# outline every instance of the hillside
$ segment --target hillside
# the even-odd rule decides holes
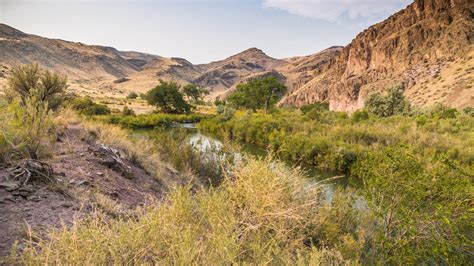
[[[474,93],[472,89],[474,81],[474,2],[466,0],[417,0],[405,9],[395,14],[384,21],[371,27],[358,35],[354,40],[315,77],[282,100],[281,105],[301,105],[317,101],[329,101],[331,110],[352,111],[362,107],[364,99],[367,95],[375,91],[382,91],[397,85],[403,86],[409,99],[416,105],[421,106],[441,102],[455,107],[474,106]]]
[[[5,83],[10,69],[15,65],[37,63],[42,67],[68,76],[70,90],[82,94],[94,96],[123,97],[130,92],[145,92],[157,84],[161,80],[172,80],[181,84],[194,83],[211,90],[211,97],[224,96],[230,93],[238,83],[250,79],[268,75],[275,75],[283,81],[288,81],[288,86],[291,90],[297,89],[317,73],[322,66],[328,63],[330,59],[338,53],[341,48],[335,47],[313,55],[287,59],[275,59],[265,54],[261,49],[251,48],[222,60],[205,64],[195,65],[182,58],[167,58],[155,55],[131,51],[120,51],[111,47],[84,44],[55,39],[50,39],[34,35],[28,34],[4,24],[0,24],[0,89]]]
[[[69,76],[70,90],[83,94],[97,96],[123,97],[130,92],[145,92],[156,85],[160,79],[176,81],[181,84],[193,83],[210,90],[210,98],[227,96],[243,81],[269,75],[275,76],[288,86],[288,94],[278,104],[299,106],[317,101],[329,101],[331,110],[353,111],[362,107],[366,97],[376,91],[383,91],[395,86],[403,86],[408,99],[416,106],[427,106],[439,102],[455,107],[474,106],[474,43],[474,2],[466,0],[417,0],[405,9],[360,33],[345,47],[334,46],[313,55],[281,59],[272,58],[259,49],[251,48],[222,60],[205,64],[195,65],[182,58],[168,58],[137,52],[123,52],[114,48],[50,39],[25,33],[0,23],[0,88],[4,86],[10,67],[20,64],[37,63],[44,67]]]

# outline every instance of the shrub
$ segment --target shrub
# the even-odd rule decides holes
[[[463,111],[464,113],[473,117],[474,117],[474,107],[467,107],[463,109]]]
[[[428,121],[427,117],[424,115],[420,115],[416,117],[415,120],[416,124],[419,126],[424,126]]]
[[[135,116],[135,113],[133,109],[129,108],[126,106],[124,106],[122,113],[123,115],[128,116]]]
[[[132,92],[128,94],[126,98],[129,99],[134,99],[138,98],[138,94],[134,92]]]
[[[31,98],[34,93],[35,101],[47,103],[46,108],[55,110],[59,107],[63,100],[67,82],[66,78],[50,72],[39,69],[38,65],[24,65],[12,69],[11,74],[8,80],[8,84],[6,94],[8,100],[13,101],[15,97],[19,97],[21,105],[25,105],[27,100]]]
[[[6,107],[2,107],[2,115],[0,118],[2,136],[0,136],[0,155],[3,157],[1,161],[7,161],[25,158],[40,159],[49,155],[50,151],[50,147],[55,139],[55,132],[52,120],[52,114],[48,107],[47,102],[40,101],[36,95],[37,91],[33,90],[29,93],[34,94],[23,99],[22,105],[18,100],[13,101]]]
[[[383,117],[387,117],[392,116],[398,114],[402,114],[408,111],[410,107],[409,103],[405,99],[403,93],[403,89],[399,87],[395,87],[388,90],[388,95],[384,96],[379,93],[375,93],[370,95],[365,102],[365,106],[368,111],[379,116]]]
[[[328,111],[329,111],[329,103],[327,102],[315,102],[315,103],[302,106],[300,109],[303,113],[304,114],[305,114],[312,110],[316,110],[321,112]]]
[[[351,117],[352,121],[357,122],[355,123],[366,120],[369,118],[369,114],[366,109],[362,109],[354,112]]]
[[[107,115],[111,113],[111,111],[106,105],[100,104],[95,103],[90,97],[85,97],[81,98],[76,98],[71,101],[71,107],[75,110],[79,112],[80,114],[88,116],[99,115]]]
[[[341,198],[337,212],[319,204],[318,200],[321,191],[319,186],[309,186],[299,173],[274,162],[251,160],[241,167],[234,170],[231,178],[226,179],[221,186],[213,189],[194,192],[188,187],[177,188],[170,192],[164,203],[150,206],[136,218],[111,220],[98,215],[84,221],[75,223],[71,228],[52,232],[46,239],[27,245],[25,251],[11,258],[12,262],[23,264],[144,264],[148,263],[189,265],[256,264],[318,264],[328,265],[357,263],[359,247],[351,229],[346,229],[346,224],[351,224],[350,208],[341,208],[350,204]],[[324,243],[317,243],[315,237],[329,235],[334,228],[344,236],[336,240],[330,236]],[[348,219],[339,225],[329,220],[334,218]],[[334,246],[343,246],[346,256],[335,250]],[[357,254],[352,259],[349,254]]]
[[[220,120],[224,122],[229,120],[233,117],[234,117],[236,110],[233,108],[221,105],[217,107],[217,112],[220,116]]]
[[[374,240],[376,244],[374,252],[379,254],[387,264],[418,264],[422,263],[437,264],[454,264],[459,265],[468,264],[472,259],[470,245],[466,242],[471,237],[474,221],[473,216],[469,214],[472,207],[472,174],[455,162],[445,159],[434,162],[408,147],[392,147],[370,153],[363,159],[358,161],[352,169],[352,173],[362,179],[365,185],[363,192],[377,220],[376,234]]]
[[[432,118],[445,119],[456,118],[458,112],[457,109],[446,106],[442,104],[436,104],[428,111]]]

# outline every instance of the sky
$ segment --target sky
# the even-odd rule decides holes
[[[357,34],[371,25],[381,21],[410,4],[413,0],[177,0],[0,0],[0,23],[4,23],[27,33],[89,44],[111,46],[124,51],[138,51],[168,57],[182,57],[196,64],[223,59],[251,47],[257,47],[273,58],[283,58],[311,54],[335,45],[347,45]]]

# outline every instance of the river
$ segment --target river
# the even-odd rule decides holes
[[[324,188],[324,199],[331,201],[337,188],[345,188],[350,187],[357,190],[362,186],[361,182],[353,178],[329,171],[319,169],[310,165],[300,165],[303,172],[309,183],[320,182]],[[185,130],[187,137],[186,141],[188,141],[194,148],[200,152],[209,154],[217,158],[222,155],[220,152],[224,145],[219,139],[203,133],[196,127],[196,124],[188,123],[184,124],[174,124],[167,130]],[[267,156],[267,151],[264,150],[251,144],[242,144],[238,143],[239,150],[233,151],[234,160],[241,160],[242,157],[246,155],[250,155],[261,158]],[[137,130],[139,131],[134,131],[135,135],[141,136],[145,135],[149,136],[153,135],[154,130]],[[287,162],[289,167],[294,166],[294,164]]]

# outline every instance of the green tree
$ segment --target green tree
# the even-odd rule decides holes
[[[182,93],[180,91],[180,85],[173,81],[169,82],[164,81],[160,79],[160,84],[151,90],[147,92],[146,97],[147,102],[151,105],[157,106],[165,113],[175,113],[177,114],[190,112],[191,106],[185,100]]]
[[[8,84],[6,93],[7,99],[11,102],[17,97],[19,97],[21,105],[25,105],[28,98],[32,97],[33,94],[37,102],[38,101],[47,103],[47,109],[58,109],[64,98],[65,89],[67,88],[67,78],[48,71],[40,69],[37,64],[33,65],[26,65],[17,67],[12,69],[11,74],[8,80]]]
[[[201,88],[194,84],[189,84],[185,86],[184,86],[182,90],[183,94],[185,95],[189,102],[193,102],[195,105],[203,101],[204,95],[208,95],[209,93],[209,91],[203,88]]]
[[[405,98],[403,94],[403,89],[397,86],[390,89],[387,95],[383,95],[379,93],[374,93],[369,96],[365,102],[365,106],[369,112],[377,115],[383,117],[387,117],[407,112],[409,110],[410,106],[409,102]]]
[[[272,106],[283,96],[287,89],[286,86],[279,81],[273,76],[263,78],[250,80],[246,83],[240,84],[238,85],[236,90],[233,94],[228,97],[228,101],[233,105],[237,107],[256,110],[257,109],[264,109],[265,113],[267,113],[268,109]]]

